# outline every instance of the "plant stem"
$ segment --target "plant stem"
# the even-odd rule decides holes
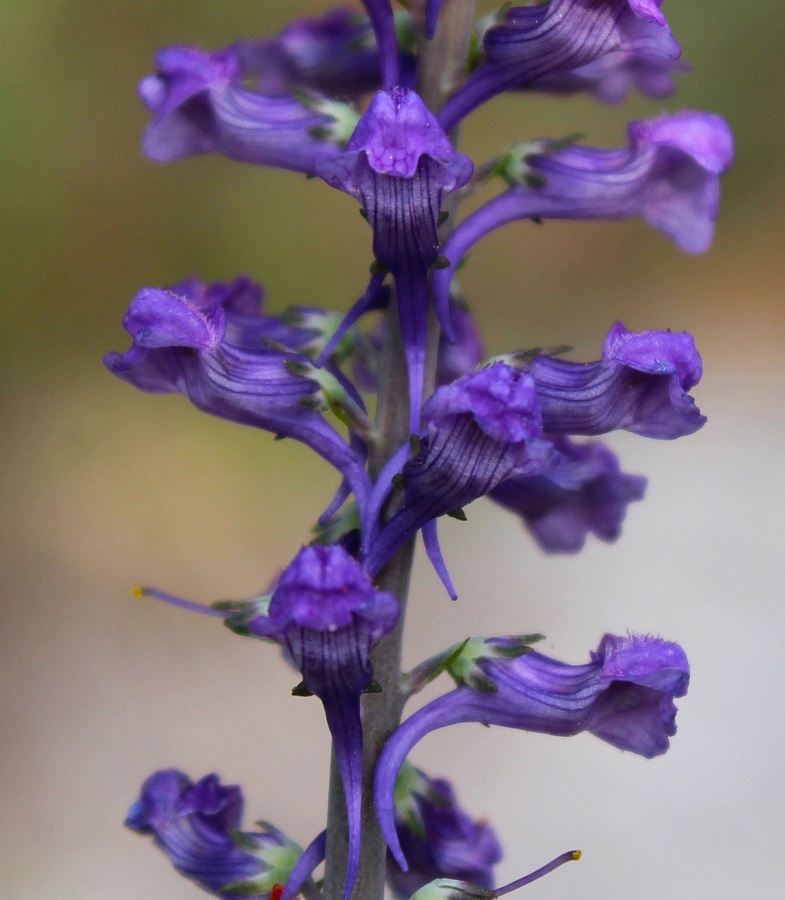
[[[401,604],[401,614],[395,630],[380,641],[371,657],[375,680],[382,688],[381,692],[365,695],[362,701],[363,743],[362,849],[358,876],[352,896],[353,900],[383,900],[387,849],[378,824],[373,803],[373,778],[377,760],[385,743],[400,722],[405,697],[401,685],[401,647],[414,547],[413,539],[393,557],[375,579],[379,590],[395,593]],[[436,36],[431,42],[423,40],[420,54],[418,90],[432,111],[438,111],[462,77],[474,18],[474,0],[444,0]],[[408,378],[404,350],[397,315],[388,313],[385,339],[380,365],[376,426],[377,440],[370,450],[369,473],[375,479],[387,459],[409,439]],[[348,850],[348,827],[343,786],[334,752],[331,757],[324,891],[324,900],[342,900]],[[425,396],[433,391],[439,333],[435,316],[429,313]]]

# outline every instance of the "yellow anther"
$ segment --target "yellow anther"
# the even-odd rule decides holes
[[[578,850],[576,850],[572,852],[572,859],[575,861],[580,860],[582,856],[582,851]]]
[[[134,598],[141,598],[145,596],[145,592],[142,587],[136,586],[138,587],[134,587],[131,593]]]

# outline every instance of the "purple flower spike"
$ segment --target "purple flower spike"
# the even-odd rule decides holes
[[[441,316],[445,314],[452,277],[465,255],[481,238],[509,222],[532,219],[626,219],[637,215],[672,238],[681,249],[691,253],[701,253],[710,247],[719,206],[719,176],[730,166],[733,156],[732,136],[726,122],[716,115],[687,111],[647,121],[631,122],[628,128],[629,146],[615,151],[571,146],[549,152],[547,140],[526,146],[510,165],[509,177],[522,183],[488,202],[462,222],[444,246],[444,254],[451,264],[433,273],[434,303]]]
[[[586,730],[617,747],[650,758],[667,752],[670,737],[676,733],[674,698],[685,695],[689,681],[689,665],[681,646],[648,636],[615,637],[607,634],[587,665],[569,665],[532,651],[512,659],[491,655],[473,660],[491,683],[491,689],[477,690],[465,683],[428,704],[403,723],[388,740],[380,758],[375,775],[375,804],[382,831],[394,858],[405,872],[407,865],[396,831],[393,796],[398,773],[411,748],[430,732],[452,724],[478,722],[566,737]]]
[[[318,383],[292,372],[292,364],[311,365],[298,353],[265,347],[260,341],[273,335],[297,342],[306,338],[302,329],[290,328],[276,319],[260,315],[261,290],[244,278],[229,284],[205,285],[194,278],[167,290],[151,288],[142,290],[132,301],[123,324],[134,340],[126,354],[108,353],[103,362],[116,375],[147,393],[180,393],[188,397],[197,408],[225,419],[259,428],[303,442],[339,470],[353,490],[361,507],[370,486],[362,454],[347,444],[319,413]]]
[[[528,477],[512,477],[502,482],[489,493],[489,498],[519,515],[542,549],[548,552],[576,553],[582,548],[589,533],[607,542],[618,539],[628,503],[642,499],[646,484],[646,478],[621,473],[617,457],[599,441],[579,445],[564,437],[554,438],[554,444],[560,455],[560,461],[546,473]]]
[[[471,111],[502,91],[524,87],[537,88],[540,81],[554,78],[589,64],[609,54],[622,52],[649,58],[678,59],[680,50],[659,7],[663,0],[552,0],[548,3],[511,8],[499,23],[488,30],[483,40],[484,60],[467,82],[445,106],[439,117],[442,126],[449,131]]]
[[[441,877],[462,880],[484,888],[492,888],[494,883],[493,867],[502,858],[502,851],[493,829],[483,821],[474,819],[458,806],[453,788],[445,779],[432,779],[408,764],[404,764],[399,775],[396,791],[395,820],[398,837],[409,864],[408,872],[403,872],[392,857],[388,856],[387,879],[396,897],[406,900],[417,890],[432,880]]]
[[[535,474],[547,468],[552,459],[552,444],[542,440],[541,416],[534,382],[530,376],[503,363],[496,363],[437,389],[424,407],[423,417],[426,430],[419,452],[403,466],[404,506],[381,530],[369,549],[366,565],[373,574],[420,529],[440,515],[458,510],[487,493],[506,478],[516,474]],[[439,569],[438,549],[432,545],[431,549]]]
[[[142,79],[139,88],[140,96],[153,117],[145,133],[143,147],[145,154],[155,161],[167,162],[194,155],[217,152],[237,161],[285,168],[313,175],[315,155],[338,151],[337,144],[313,135],[327,135],[334,122],[333,118],[310,109],[290,97],[271,97],[252,92],[242,86],[243,71],[238,53],[232,48],[212,54],[193,48],[177,46],[160,51],[156,58],[157,73]]]
[[[301,848],[270,825],[265,832],[251,833],[239,831],[243,808],[243,797],[239,787],[222,785],[215,774],[208,775],[194,784],[178,769],[157,771],[144,782],[139,799],[130,807],[125,825],[137,833],[153,835],[156,844],[168,857],[178,871],[215,896],[226,898],[241,896],[269,899],[274,885],[286,883],[302,854]]]
[[[359,122],[345,152],[336,156],[326,156],[317,160],[317,173],[329,184],[357,197],[373,230],[373,251],[379,265],[392,273],[395,279],[398,308],[409,373],[411,431],[415,432],[419,426],[426,346],[428,271],[438,258],[439,246],[437,231],[443,197],[467,183],[473,166],[467,157],[454,151],[446,135],[416,93],[397,88],[378,93]]]
[[[701,428],[706,421],[687,392],[699,381],[702,373],[702,362],[691,334],[666,331],[629,332],[621,323],[616,323],[605,339],[602,361],[584,364],[542,356],[536,358],[527,367],[535,380],[546,433],[597,435],[619,428],[654,439],[673,439],[691,434]]]
[[[376,591],[369,577],[356,560],[339,545],[305,546],[282,574],[270,601],[268,612],[244,623],[252,634],[281,641],[302,673],[304,688],[322,700],[344,786],[349,824],[349,854],[343,900],[351,895],[359,864],[361,832],[362,727],[360,717],[360,698],[371,682],[373,672],[368,658],[375,644],[395,627],[400,609],[395,595]]]

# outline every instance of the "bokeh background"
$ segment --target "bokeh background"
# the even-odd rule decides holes
[[[135,290],[197,273],[210,281],[248,272],[266,284],[272,311],[299,302],[346,308],[361,289],[370,256],[370,236],[352,201],[318,182],[207,157],[161,167],[143,160],[137,147],[147,117],[134,93],[158,46],[181,42],[217,48],[237,38],[275,32],[291,17],[319,12],[324,2],[54,0],[0,2],[2,85],[2,417],[3,515],[0,893],[16,900],[187,900],[201,895],[148,842],[123,830],[121,821],[143,778],[155,768],[176,764],[197,777],[214,769],[247,791],[248,820],[268,818],[305,844],[323,827],[328,743],[318,702],[289,698],[292,676],[267,646],[233,637],[212,621],[130,597],[132,585],[152,583],[204,602],[253,594],[298,549],[336,484],[331,472],[295,445],[200,415],[179,398],[140,395],[102,370],[102,353],[128,346],[119,322]],[[623,108],[601,108],[586,99],[504,98],[475,116],[465,130],[465,149],[481,160],[512,140],[582,131],[592,144],[620,144],[627,119],[690,106],[726,115],[737,134],[737,163],[723,184],[723,209],[713,250],[691,259],[642,223],[515,225],[489,239],[475,253],[462,281],[494,353],[520,346],[570,343],[579,359],[593,359],[616,317],[634,329],[671,327],[695,332],[707,372],[695,394],[710,422],[700,434],[671,445],[615,436],[626,470],[650,476],[648,498],[631,509],[621,541],[611,547],[592,540],[576,558],[543,557],[513,518],[480,500],[465,524],[446,521],[443,547],[462,597],[453,605],[419,559],[405,653],[409,664],[469,634],[543,631],[548,652],[580,663],[605,631],[647,630],[684,643],[695,671],[671,753],[650,763],[583,736],[568,741],[470,726],[437,733],[417,748],[415,761],[431,773],[452,777],[467,809],[490,817],[508,851],[498,876],[507,881],[571,847],[582,847],[585,859],[528,889],[528,898],[773,898],[781,896],[783,693],[783,559],[785,360],[783,353],[785,92],[781,64],[785,9],[777,0],[759,0],[753,7],[719,0],[709,3],[667,3],[665,11],[693,69],[667,104],[636,99]]]

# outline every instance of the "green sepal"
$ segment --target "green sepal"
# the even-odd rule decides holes
[[[574,144],[583,136],[577,133],[572,133],[558,139],[516,143],[497,159],[490,172],[490,177],[497,176],[501,178],[511,187],[525,186],[536,191],[542,189],[547,182],[545,176],[534,168],[531,161],[533,157],[556,153]]]
[[[406,696],[410,696],[418,692],[433,681],[451,666],[452,662],[459,656],[470,639],[468,637],[465,641],[455,644],[438,654],[424,661],[403,676],[403,689]]]
[[[342,423],[361,436],[368,436],[372,429],[372,423],[361,407],[351,396],[335,376],[327,369],[297,360],[286,360],[286,367],[293,374],[307,379],[316,383],[320,389],[318,395],[308,395],[300,398],[300,403],[308,409],[329,409]]]
[[[436,259],[432,265],[432,268],[436,270],[440,269],[449,268],[451,265],[451,261],[442,255],[438,255]]]
[[[451,518],[461,521],[467,521],[467,517],[465,511],[461,508],[446,511],[445,515]]]
[[[257,635],[250,631],[248,625],[255,618],[268,615],[269,607],[272,598],[272,594],[264,594],[247,601],[236,601],[230,600],[213,603],[213,608],[233,613],[224,620],[224,625],[233,632],[241,636],[251,637],[271,643],[279,643],[273,639]]]
[[[312,530],[313,538],[310,543],[319,545],[326,544],[337,544],[345,534],[360,529],[360,519],[356,501],[350,500],[329,520],[322,524],[317,523]]]
[[[496,363],[501,362],[514,368],[518,368],[527,369],[530,363],[538,357],[542,356],[547,357],[557,357],[572,352],[573,348],[568,345],[558,345],[558,346],[547,348],[536,347],[510,353],[497,355],[486,360],[481,364],[483,368],[490,366]]]
[[[259,848],[257,840],[252,836],[236,829],[233,829],[228,832],[229,836],[237,848],[250,853],[255,853]]]
[[[291,693],[292,696],[305,697],[309,697],[314,695],[305,685],[302,681],[296,685],[292,688]]]
[[[330,311],[316,311],[295,307],[290,307],[281,314],[281,319],[284,323],[300,328],[312,330],[316,334],[307,344],[299,348],[302,353],[312,358],[318,357],[342,322],[343,317],[341,313]],[[341,363],[355,352],[358,345],[364,338],[354,325],[343,336],[329,358],[337,363]]]
[[[373,680],[363,689],[362,693],[367,694],[375,694],[382,693],[383,689],[378,681]]]
[[[355,129],[360,117],[356,109],[348,104],[313,94],[301,88],[295,87],[291,89],[292,96],[303,106],[330,119],[332,121],[308,129],[309,134],[319,140],[332,141],[340,146],[345,147]]]
[[[461,646],[460,651],[452,656],[445,668],[453,678],[458,686],[466,685],[482,693],[490,693],[498,690],[496,685],[481,664],[483,660],[516,658],[531,651],[530,645],[544,639],[542,634],[530,634],[492,638],[473,638],[468,640]]]
[[[421,840],[425,840],[427,836],[425,824],[417,804],[414,799],[417,795],[424,796],[428,793],[428,781],[422,772],[408,762],[404,762],[396,779],[393,798],[395,810],[413,834]]]
[[[472,884],[468,882],[442,878],[430,882],[412,894],[410,900],[491,900],[497,896],[496,892]]]

